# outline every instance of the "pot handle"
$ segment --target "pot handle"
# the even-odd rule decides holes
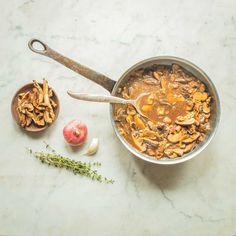
[[[76,72],[90,80],[91,80],[100,85],[106,89],[111,93],[116,82],[116,81],[113,80],[109,78],[104,75],[97,72],[87,67],[76,62],[75,61],[64,56],[50,48],[48,45],[41,41],[37,39],[31,39],[28,43],[30,50],[34,52],[51,58],[63,65]],[[38,49],[34,47],[35,42],[41,45],[42,49]]]

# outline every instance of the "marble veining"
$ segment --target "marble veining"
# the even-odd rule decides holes
[[[13,1],[1,1],[0,43],[0,98],[1,102],[0,109],[0,149],[0,235],[144,235],[179,235],[183,236],[236,235],[235,167],[236,163],[235,155],[236,85],[236,29],[235,0],[207,0],[203,1],[185,0],[167,1],[153,0],[101,1],[83,0],[59,1],[33,0],[15,0]],[[108,105],[74,101],[66,94],[66,90],[73,88],[75,91],[108,94],[104,89],[78,75],[48,58],[32,53],[27,46],[28,40],[34,37],[41,39],[54,49],[116,80],[131,66],[141,60],[158,55],[171,55],[185,58],[198,65],[208,74],[215,84],[221,98],[222,112],[220,127],[213,141],[198,157],[185,163],[174,166],[161,166],[143,162],[130,154],[117,139],[111,125]],[[11,98],[19,87],[32,80],[46,78],[58,94],[61,102],[60,116],[55,125],[42,134],[29,136],[17,127],[11,118],[10,107]],[[59,152],[75,159],[101,161],[102,165],[100,170],[104,175],[116,179],[113,185],[100,184],[68,172],[43,165],[28,155],[25,146],[40,150],[44,148],[43,140],[48,142]],[[62,129],[65,123],[77,117],[86,122],[89,128],[89,138],[98,137],[101,144],[97,155],[93,157],[79,157],[85,147],[75,152],[64,143]]]

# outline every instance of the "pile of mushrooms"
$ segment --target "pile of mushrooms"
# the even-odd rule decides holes
[[[34,86],[33,89],[24,93],[20,93],[18,96],[18,101],[17,112],[19,117],[20,125],[23,127],[29,126],[33,123],[32,122],[36,125],[41,126],[41,127],[46,125],[47,124],[51,124],[55,118],[55,113],[54,111],[57,106],[57,104],[53,101],[52,96],[53,98],[53,91],[48,86],[48,81],[44,79],[43,82],[43,86],[41,87],[38,83],[38,82],[34,80],[33,83]]]

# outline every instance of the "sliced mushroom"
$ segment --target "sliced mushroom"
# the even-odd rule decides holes
[[[125,134],[124,128],[123,128],[119,126],[118,125],[118,130],[121,135],[125,135],[126,133]]]
[[[49,113],[52,120],[52,122],[55,118],[55,114],[52,108],[51,110],[50,108]]]
[[[161,76],[160,72],[154,71],[153,73],[153,77],[158,80],[160,80],[160,76]]]
[[[203,115],[199,115],[199,123],[201,124],[205,123],[206,117]]]
[[[194,146],[195,143],[193,142],[187,145],[186,146],[184,150],[184,153],[187,153],[191,151]]]
[[[191,111],[192,110],[194,106],[194,102],[190,101],[187,101],[186,111],[187,109],[187,111]]]
[[[49,124],[53,122],[53,120],[50,116],[49,110],[48,112],[47,109],[44,113],[44,116],[43,116],[46,123],[50,123]]]
[[[196,81],[194,80],[188,83],[188,84],[190,87],[191,88],[195,90],[195,91],[198,90],[199,90],[199,83]]]
[[[132,96],[134,92],[134,88],[132,87],[128,87],[128,95],[131,97]]]
[[[200,93],[201,92],[205,92],[205,85],[202,83],[199,88]]]
[[[38,93],[38,102],[39,104],[43,102],[44,98],[44,95],[43,90],[37,82],[38,81],[33,80],[33,82],[36,89],[37,87]]]
[[[179,146],[179,148],[184,149],[186,146],[186,144],[182,143],[180,143]]]
[[[195,141],[199,138],[200,134],[200,132],[199,134],[198,132],[194,134],[190,136],[190,137],[183,140],[181,141],[186,144],[187,144],[191,143]]]
[[[165,123],[159,121],[159,122],[156,123],[157,128],[159,129],[163,129],[165,127]]]
[[[181,70],[181,67],[179,65],[175,64],[172,65],[172,70],[174,74],[176,74],[180,71],[178,70]]]
[[[171,149],[167,149],[165,150],[164,151],[164,152],[168,157],[173,154],[173,150]]]
[[[179,125],[178,125],[176,126],[175,127],[175,131],[177,132],[181,132],[179,131],[183,128]]]
[[[168,149],[164,151],[165,155],[171,159],[173,159],[177,157],[177,154],[172,151],[174,150],[170,149]]]
[[[167,81],[166,77],[162,77],[160,81],[161,83],[161,88],[163,89],[167,89]]]
[[[177,83],[173,83],[175,82],[169,84],[169,88],[175,89],[179,88],[180,85]],[[172,74],[171,79],[172,80],[173,80],[174,82],[175,78]]]
[[[31,118],[27,116],[26,119],[26,126],[29,126],[32,122],[32,118]]]
[[[115,119],[117,121],[121,121],[127,118],[125,117],[127,116],[125,112],[124,108],[121,107],[116,110]]]
[[[48,81],[44,79],[43,82],[43,89],[44,103],[45,106],[50,108],[51,109],[52,109],[49,96],[48,91],[49,90],[48,85]]]
[[[129,99],[130,98],[128,94],[128,90],[127,87],[124,87],[122,93],[122,97],[126,99]]]
[[[142,140],[137,138],[132,134],[131,133],[132,140],[135,146],[139,151],[144,152],[146,151],[147,147],[147,145],[146,144],[142,142]]]
[[[39,105],[39,104],[38,100],[36,96],[35,95],[32,101],[33,106],[37,108]]]
[[[34,118],[36,115],[33,113],[35,112],[26,111],[27,116],[31,118],[31,119],[35,119]]]
[[[50,98],[50,102],[53,108],[56,108],[57,106],[57,104],[52,100],[54,99]]]
[[[202,142],[205,138],[206,135],[203,133],[201,133],[200,137],[198,139],[199,142]]]
[[[20,125],[23,127],[27,126],[26,125],[26,115],[22,113],[18,113],[20,122]]]
[[[45,126],[45,122],[44,117],[40,117],[42,118],[38,117],[40,118],[35,119],[35,123],[40,126]]]
[[[181,133],[177,133],[173,134],[169,134],[167,137],[168,141],[170,141],[172,143],[176,143],[180,141],[181,141],[181,140],[183,136]]]
[[[21,103],[26,101],[28,98],[30,92],[28,91],[29,92],[19,94],[18,98],[19,98],[20,103],[17,105],[21,105]]]
[[[159,142],[152,140],[148,138],[143,138],[143,142],[148,144],[153,147],[158,147],[159,143]]]
[[[201,112],[202,110],[202,103],[200,102],[196,102],[194,108],[197,112]]]
[[[189,82],[185,79],[181,77],[177,78],[175,78],[175,82],[178,82],[184,84]]]
[[[38,115],[44,112],[40,110],[39,111],[36,107],[33,112],[37,115]]]
[[[210,108],[205,101],[202,106],[202,109],[204,113],[210,113]]]
[[[162,105],[172,106],[170,105],[172,104],[165,99],[159,99],[159,103]]]
[[[164,117],[163,122],[167,124],[171,124],[172,122],[172,120],[168,117]]]
[[[53,92],[51,88],[49,88],[48,93],[49,98],[53,97]]]
[[[189,118],[191,119],[180,121],[176,120],[175,123],[182,126],[187,126],[191,125],[195,123],[195,119],[193,118]]]
[[[188,133],[192,135],[192,134],[196,133],[196,126],[194,125],[188,126],[188,129],[186,130],[187,132]]]
[[[24,91],[22,94],[21,92],[18,96],[19,99],[23,99],[21,98],[25,95]],[[27,93],[29,93],[28,91]]]
[[[160,83],[155,79],[153,77],[149,76],[146,75],[143,80],[143,82],[149,85],[156,85]]]
[[[176,77],[175,74],[171,73],[170,76],[170,80],[173,82],[174,82]],[[173,83],[171,83],[171,87],[173,84]],[[177,82],[176,84],[178,85]]]
[[[33,111],[34,107],[33,104],[29,103],[26,103],[24,106],[24,108],[30,111]]]
[[[148,155],[153,156],[155,156],[155,151],[153,149],[149,148],[147,148],[147,151]]]
[[[159,138],[159,134],[158,133],[147,128],[144,129],[139,132],[142,137],[148,137],[150,139],[155,139]]]
[[[144,70],[145,69],[141,68],[139,69],[138,69],[133,72],[132,73],[131,75],[137,78],[143,77],[142,76],[144,72]]]
[[[156,149],[155,155],[156,159],[160,159],[164,156],[164,152],[157,150]]]
[[[26,113],[26,109],[23,109],[25,108],[21,105],[17,107],[17,109],[20,113],[25,114]]]
[[[40,111],[44,111],[45,110],[45,106],[39,105],[35,106],[36,109]]]
[[[157,131],[158,128],[157,125],[152,122],[153,121],[148,121],[147,123],[149,128],[153,131]]]
[[[211,114],[209,112],[208,114],[204,114],[204,115],[206,119],[210,118]]]
[[[172,150],[174,151],[173,152],[177,154],[178,156],[182,156],[184,152],[184,150],[180,148],[176,148]]]
[[[188,76],[185,72],[179,65],[173,64],[172,67],[173,74],[176,75],[177,78],[183,78],[185,79],[186,77],[186,82],[188,82]]]
[[[209,105],[211,101],[212,100],[210,96],[206,99],[206,103]]]

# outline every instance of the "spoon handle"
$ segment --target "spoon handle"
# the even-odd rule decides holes
[[[93,95],[81,93],[76,93],[71,91],[67,91],[68,95],[76,99],[80,100],[96,102],[111,103],[116,103],[127,104],[132,102],[132,100],[128,100],[113,96],[105,95]]]

